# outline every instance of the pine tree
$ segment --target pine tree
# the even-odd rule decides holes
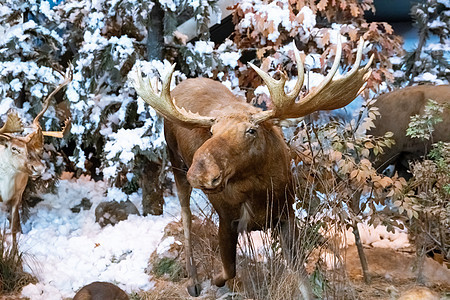
[[[413,25],[418,29],[419,40],[416,48],[405,55],[398,63],[396,75],[398,84],[405,84],[410,85],[424,83],[448,84],[450,73],[449,54],[447,48],[450,42],[450,5],[449,1],[435,0],[423,1],[418,2],[411,7],[411,15],[413,19]],[[440,42],[434,44],[435,39]]]

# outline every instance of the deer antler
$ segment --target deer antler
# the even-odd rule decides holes
[[[71,118],[69,118],[65,120],[64,125],[61,131],[44,131],[42,132],[43,136],[49,136],[58,138],[62,138],[67,135],[67,134],[70,130],[71,126]]]
[[[64,77],[64,81],[60,84],[58,86],[44,101],[43,107],[41,111],[37,115],[34,119],[32,125],[33,131],[24,137],[15,137],[27,143],[28,147],[36,151],[40,151],[43,146],[43,137],[44,135],[41,127],[39,123],[40,119],[48,108],[51,100],[54,95],[58,92],[65,86],[71,82],[73,75],[73,67],[70,63]],[[62,131],[60,135],[63,135]]]
[[[44,102],[42,110],[38,113],[33,121],[33,126],[38,126],[40,127],[39,121],[48,108],[50,104],[50,100],[64,87],[72,81],[73,77],[73,67],[71,63],[69,63],[69,65],[67,69],[64,77],[64,81],[60,84],[58,86],[55,90],[53,90],[51,94],[47,96],[47,97]]]
[[[170,93],[170,88],[171,78],[176,64],[173,64],[162,84],[161,94],[158,96],[155,92],[148,77],[144,80],[142,77],[140,68],[138,67],[135,72],[130,74],[129,78],[138,95],[161,115],[173,122],[180,124],[184,126],[188,125],[192,126],[209,127],[214,123],[215,118],[203,116],[196,113],[193,113],[177,106]]]
[[[258,123],[271,118],[284,119],[301,117],[318,110],[330,110],[343,107],[353,101],[363,89],[364,85],[371,73],[370,66],[373,60],[373,54],[365,67],[359,68],[361,62],[362,52],[364,42],[362,38],[360,40],[355,63],[351,70],[341,78],[333,79],[339,67],[342,50],[342,46],[339,38],[338,41],[336,57],[329,73],[326,77],[315,90],[297,102],[295,100],[299,93],[303,82],[303,66],[298,54],[298,50],[294,47],[294,51],[299,71],[298,80],[292,92],[287,95],[284,91],[284,86],[286,79],[286,75],[282,72],[282,77],[279,81],[274,79],[259,68],[250,63],[250,66],[260,75],[270,91],[274,109],[255,114],[253,119]]]
[[[8,113],[6,122],[5,123],[0,129],[0,134],[5,133],[12,133],[19,132],[23,131],[23,126],[22,121],[18,115],[17,112],[13,111],[13,112]]]

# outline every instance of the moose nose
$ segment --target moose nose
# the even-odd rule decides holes
[[[212,189],[216,188],[220,185],[222,176],[220,175],[222,174],[219,174],[213,178],[208,182],[205,184],[204,184],[202,188],[208,189]]]
[[[187,174],[187,178],[192,187],[196,188],[205,189],[211,190],[216,188],[221,184],[222,180],[222,175],[220,171],[218,172],[195,172],[194,170],[190,169]]]

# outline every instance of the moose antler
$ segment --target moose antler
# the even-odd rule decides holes
[[[280,80],[276,80],[256,66],[250,63],[250,65],[262,78],[269,90],[273,105],[273,109],[259,113],[253,116],[253,120],[258,123],[271,118],[284,119],[301,117],[318,110],[330,110],[343,107],[353,101],[362,90],[364,85],[371,73],[370,65],[373,59],[373,54],[365,67],[359,68],[361,60],[364,41],[361,37],[359,44],[356,60],[354,65],[350,71],[342,77],[337,79],[333,79],[339,67],[342,50],[342,46],[339,38],[338,41],[336,57],[329,73],[316,89],[298,102],[295,102],[303,83],[304,70],[298,52],[294,44],[294,51],[298,67],[298,79],[292,92],[287,94],[283,91],[287,77],[283,72]]]
[[[8,113],[6,122],[5,123],[0,129],[0,134],[5,133],[12,133],[19,132],[23,131],[24,127],[23,126],[22,121],[18,115],[17,112],[13,111],[13,112]]]
[[[170,88],[171,78],[175,67],[173,63],[163,82],[160,96],[158,96],[153,88],[149,78],[142,79],[141,71],[139,67],[128,76],[137,93],[140,97],[160,114],[171,121],[183,125],[187,125],[205,127],[211,127],[215,120],[216,119],[211,117],[201,116],[199,114],[191,112],[177,106],[170,92]]]

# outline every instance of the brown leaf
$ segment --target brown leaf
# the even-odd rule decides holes
[[[393,33],[393,29],[391,25],[385,22],[383,24],[386,32],[387,34],[391,34]]]
[[[325,31],[321,31],[323,32],[322,41],[323,45],[328,45],[329,43],[330,38],[330,34],[329,30],[323,30]]]
[[[373,22],[371,23],[370,23],[369,27],[369,31],[373,32],[377,32],[378,30],[378,23],[374,22]]]
[[[349,36],[352,41],[357,41],[358,39],[358,30],[355,28],[350,28],[348,32]]]
[[[351,3],[350,6],[351,15],[354,17],[358,17],[360,13],[359,7],[355,3]]]
[[[318,10],[320,11],[324,11],[326,9],[328,0],[320,0],[320,1],[317,5]]]

